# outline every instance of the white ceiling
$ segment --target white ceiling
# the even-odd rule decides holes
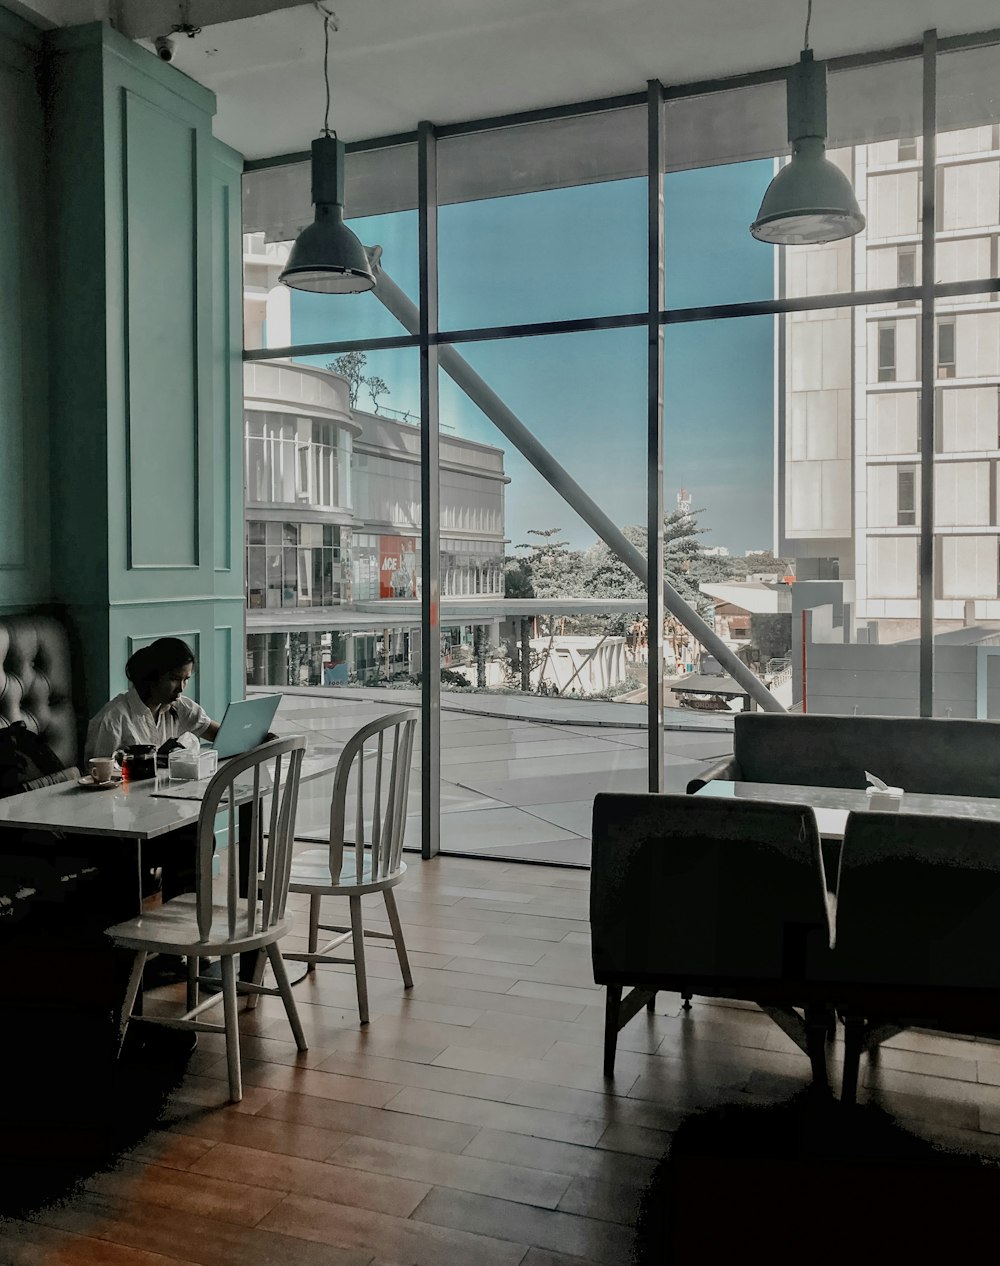
[[[348,141],[413,130],[419,120],[445,123],[642,90],[648,78],[676,84],[786,64],[796,59],[802,43],[807,0],[491,0],[327,0],[340,28],[331,36],[332,126]],[[217,25],[205,25],[197,38],[178,37],[174,65],[218,94],[217,136],[248,157],[263,157],[305,149],[322,122],[324,99],[322,72],[323,22],[314,5],[308,3]],[[967,33],[1000,24],[995,0],[815,0],[810,40],[819,58],[918,41],[923,30],[936,25],[940,35]],[[195,0],[202,24],[207,11],[225,12],[230,5]]]

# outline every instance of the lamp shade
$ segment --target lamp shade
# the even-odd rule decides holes
[[[791,161],[774,176],[766,191],[757,218],[749,230],[756,239],[770,243],[790,245],[829,242],[855,235],[865,226],[865,218],[859,208],[850,182],[841,170],[825,156],[825,146],[821,138],[806,138],[796,144]]]
[[[322,136],[312,142],[312,198],[315,208],[315,221],[301,232],[295,242],[280,277],[281,282],[292,288],[319,293],[357,293],[369,290],[376,284],[368,254],[356,235],[345,225],[343,217],[343,144],[334,137]]]
[[[758,240],[781,245],[816,244],[838,240],[854,235],[865,226],[865,218],[861,212],[849,180],[839,168],[826,157],[826,74],[824,65],[813,61],[811,50],[805,50],[799,63],[789,74],[787,90],[788,134],[793,147],[791,161],[776,174],[765,192],[758,215],[749,231]]]

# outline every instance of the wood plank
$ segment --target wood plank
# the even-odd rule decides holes
[[[484,1101],[468,1097],[406,1087],[387,1106],[390,1111],[441,1120],[484,1126],[564,1141],[595,1144],[603,1132],[603,1122],[567,1114]]]
[[[381,1172],[357,1173],[356,1169],[342,1165],[286,1156],[221,1143],[188,1171],[221,1179],[238,1174],[242,1183],[281,1193],[293,1192],[360,1208],[389,1213],[402,1217],[408,1216],[432,1189],[430,1183]]]
[[[491,1197],[435,1187],[412,1215],[417,1220],[488,1236],[513,1238],[564,1253],[583,1255],[595,1262],[618,1266],[630,1257],[633,1235],[620,1226],[572,1214],[534,1208]]]
[[[422,1148],[383,1143],[375,1140],[358,1138],[350,1139],[339,1148],[335,1158],[338,1165],[349,1165],[369,1171],[419,1179],[437,1186],[488,1195],[545,1208],[556,1208],[571,1182],[567,1176],[532,1168],[472,1157],[468,1152],[455,1156]]]
[[[426,1222],[387,1216],[302,1196],[289,1195],[267,1217],[265,1227],[294,1238],[363,1252],[371,1250],[393,1262],[403,1262],[418,1266],[518,1266],[527,1251],[527,1245],[460,1229],[432,1226]],[[286,1260],[298,1262],[295,1255]]]

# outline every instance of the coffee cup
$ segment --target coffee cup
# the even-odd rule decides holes
[[[110,757],[92,758],[89,762],[89,768],[92,779],[96,783],[108,782],[111,778],[115,767],[114,759]]]

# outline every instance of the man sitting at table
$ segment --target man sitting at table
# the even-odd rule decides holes
[[[161,757],[178,746],[197,747],[199,738],[214,739],[220,727],[197,702],[183,694],[196,666],[193,650],[179,638],[164,637],[136,650],[124,666],[130,687],[101,708],[89,723],[86,742],[86,759],[113,755],[118,749],[136,744],[155,744]],[[150,841],[142,848],[145,869],[160,868],[162,901],[194,890],[197,829],[193,828],[171,833],[164,842]],[[150,974],[162,979],[183,977],[183,960],[162,954],[151,963]]]
[[[127,661],[125,671],[130,683],[128,690],[116,696],[100,710],[89,724],[86,743],[86,759],[113,755],[118,749],[135,744],[154,744],[162,755],[178,746],[196,746],[199,738],[214,739],[220,727],[198,703],[184,695],[184,691],[195,669],[195,657],[190,647],[181,639],[166,637],[140,648]]]

